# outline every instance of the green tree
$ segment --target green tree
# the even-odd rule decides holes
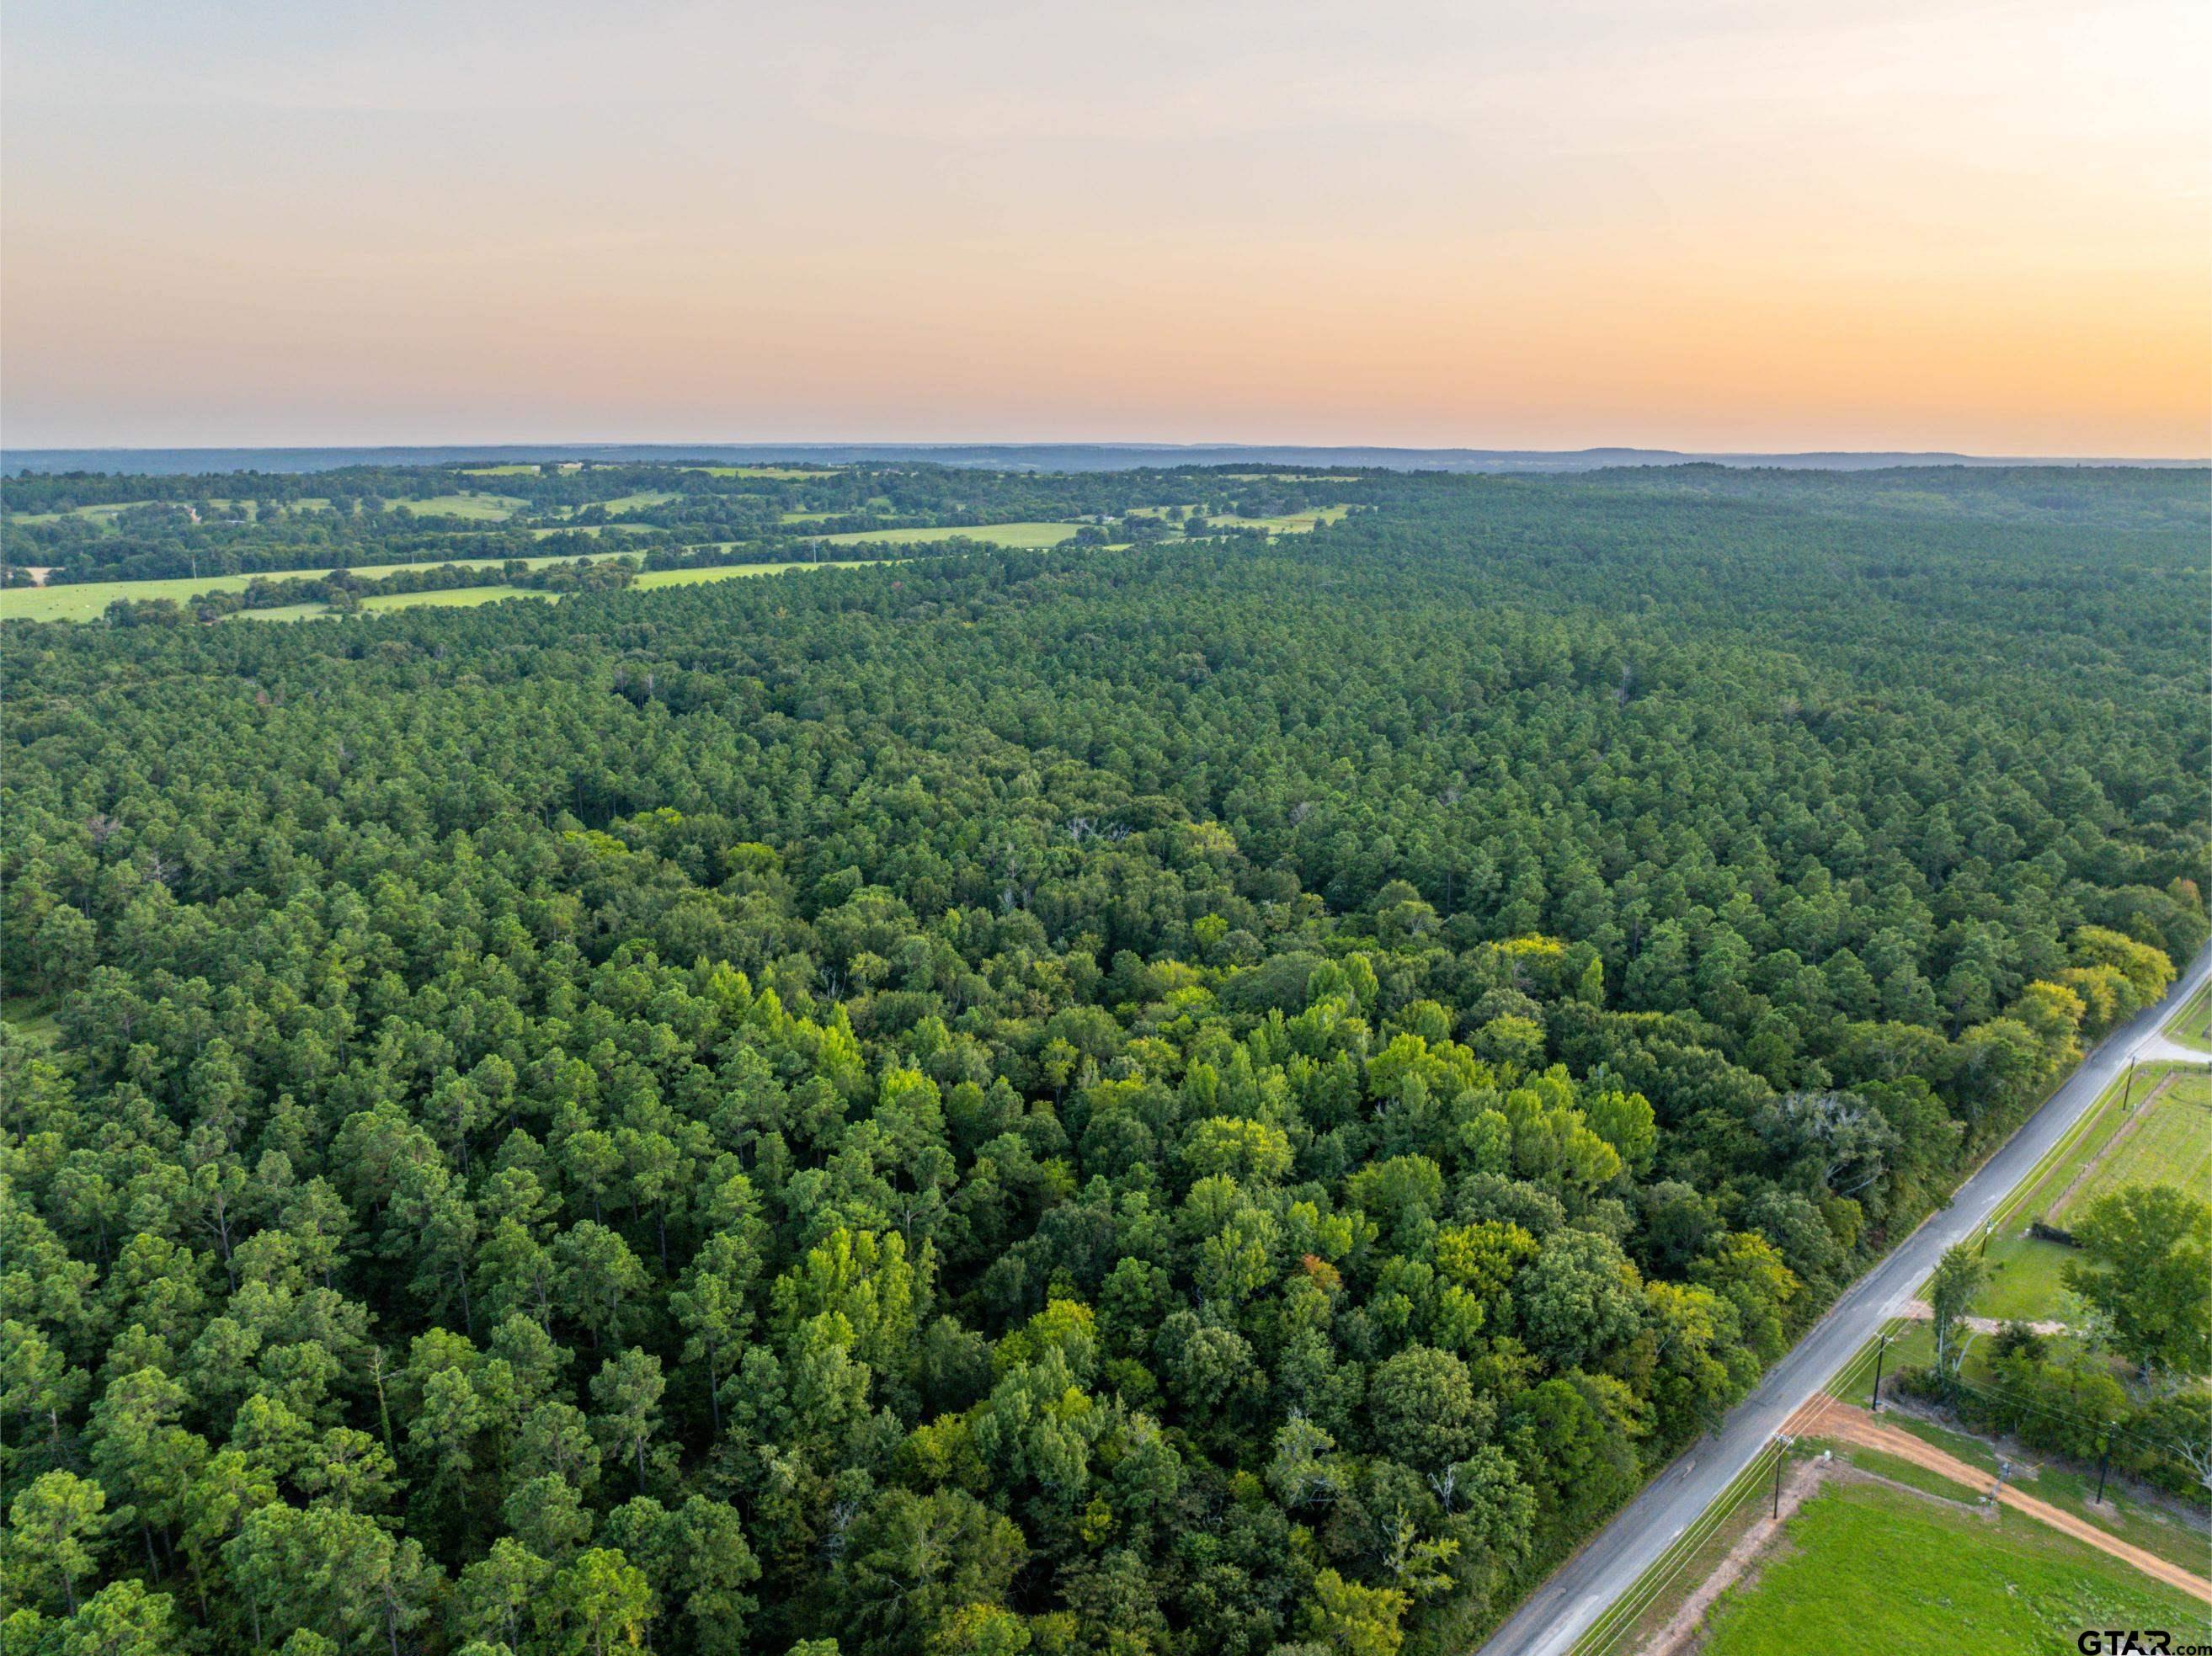
[[[1961,1243],[1946,1250],[1930,1277],[1925,1290],[1932,1313],[1932,1325],[1936,1341],[1937,1373],[1947,1377],[1955,1374],[1964,1350],[1956,1336],[1961,1321],[1985,1277],[1985,1266],[1978,1254]]]
[[[2063,1274],[2067,1285],[2097,1311],[2109,1325],[2113,1345],[2147,1374],[2154,1371],[2201,1377],[2212,1371],[2212,1205],[2172,1186],[2127,1186],[2096,1198],[2070,1227],[2087,1261],[2069,1261]]]
[[[4,1556],[9,1576],[23,1599],[59,1604],[73,1617],[80,1605],[79,1585],[91,1576],[100,1556],[107,1524],[105,1492],[99,1484],[64,1471],[44,1472],[15,1496],[9,1508]]]

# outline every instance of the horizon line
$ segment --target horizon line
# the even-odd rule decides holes
[[[1948,449],[1865,447],[1691,449],[1601,442],[1571,447],[1500,446],[1474,444],[1402,444],[1362,441],[1273,442],[1233,440],[1170,440],[1146,439],[736,439],[705,437],[677,440],[654,439],[471,440],[404,440],[368,442],[51,443],[23,446],[0,444],[0,457],[74,455],[371,452],[394,450],[486,450],[548,452],[592,449],[771,449],[791,450],[886,449],[913,451],[1088,449],[1176,452],[1217,451],[1297,451],[1572,458],[1603,455],[1647,456],[1704,460],[1874,458],[2031,465],[2078,464],[2212,467],[2212,455],[2157,455],[2075,452],[2041,454],[1993,453]]]

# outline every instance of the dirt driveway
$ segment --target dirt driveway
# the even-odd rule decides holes
[[[1907,1432],[1885,1425],[1858,1406],[1821,1396],[1801,1409],[1785,1429],[1794,1435],[1812,1435],[1838,1439],[1897,1456],[1973,1489],[1985,1490],[1996,1481],[1990,1474],[1941,1450]],[[2212,1604],[2212,1581],[2127,1542],[2079,1516],[2007,1485],[1998,1492],[2001,1503],[2126,1562],[2143,1573]]]

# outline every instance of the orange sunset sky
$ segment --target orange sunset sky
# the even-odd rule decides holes
[[[1280,3],[659,5],[10,3],[0,88],[0,388],[7,446],[579,440],[1199,440],[1569,447],[1620,443],[1707,450],[1936,449],[2023,455],[2204,456],[2212,442],[2212,9],[2192,3],[1548,0],[1503,3]]]

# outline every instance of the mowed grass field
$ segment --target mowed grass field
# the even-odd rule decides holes
[[[303,570],[257,576],[233,575],[158,580],[105,582],[0,590],[0,621],[97,621],[115,598],[186,600],[209,591],[241,591],[257,578],[275,581],[313,577],[328,571]],[[887,561],[823,559],[643,573],[635,585],[638,590],[812,567],[858,567]],[[507,596],[544,596],[497,582],[420,593],[378,595],[363,600],[363,610],[374,611],[425,604],[452,606],[486,603]],[[477,559],[361,567],[353,573],[370,579],[409,567],[457,567],[497,570],[506,560]],[[321,604],[303,604],[242,612],[254,619],[295,620],[329,614]],[[568,555],[544,555],[521,560],[530,568],[579,560]]]
[[[109,604],[119,597],[148,600],[167,597],[181,602],[210,591],[242,591],[256,579],[275,582],[312,578],[331,573],[326,569],[304,569],[260,573],[74,584],[0,590],[0,620],[52,621],[99,620]],[[476,568],[497,568],[504,559],[441,559],[358,567],[352,573],[371,579],[409,567],[428,568],[447,566]],[[524,559],[532,567],[574,559],[555,555]]]
[[[1342,519],[1351,509],[1347,505],[1336,505],[1305,512],[1268,517],[1249,518],[1224,514],[1208,519],[1210,523],[1243,528],[1262,528],[1274,533],[1307,533],[1323,524],[1332,524]]]
[[[1769,1562],[1752,1582],[1727,1592],[1710,1614],[1704,1656],[1904,1656],[1905,1653],[2070,1651],[2083,1628],[2166,1628],[2179,1644],[2212,1636],[2212,1609],[2018,1513],[2003,1510],[1993,1522],[1878,1486],[1829,1487],[1805,1505],[1785,1527],[1793,1550]]]
[[[962,537],[1012,549],[1040,549],[1056,546],[1073,537],[1079,525],[1069,523],[1018,522],[965,528],[927,527],[859,531],[830,535],[821,537],[824,545],[869,543],[913,544],[933,543]]]
[[[2015,1235],[2002,1239],[1993,1238],[1986,1257],[1988,1274],[1984,1286],[1971,1305],[1972,1314],[1998,1319],[2033,1321],[2062,1319],[2064,1265],[2077,1253],[2060,1244],[2027,1235]]]
[[[2083,1211],[2096,1198],[2130,1185],[2172,1184],[2212,1202],[2212,1071],[2177,1070],[2164,1078],[2149,1101],[2135,1106],[2141,1119],[2114,1137],[2105,1155],[2059,1210],[2058,1222]]]
[[[0,621],[90,621],[99,619],[110,602],[123,597],[148,600],[167,597],[180,602],[206,591],[243,590],[252,578],[243,575],[88,583],[0,590]]]
[[[66,517],[74,517],[93,522],[109,524],[122,513],[137,506],[152,502],[137,501],[85,506],[62,512],[9,514],[9,521],[24,525],[40,525],[57,522]]]
[[[2173,1183],[2212,1200],[2212,1071],[2177,1065],[2142,1065],[2130,1089],[2124,1078],[2108,1089],[2094,1112],[2003,1214],[1986,1253],[1987,1281],[1970,1307],[1974,1314],[2001,1319],[2045,1319],[2061,1316],[2063,1266],[2075,1253],[2064,1246],[2025,1234],[2033,1219],[2062,1226],[2097,1195],[2128,1184]]]
[[[434,515],[450,516],[481,521],[503,521],[530,503],[517,497],[487,494],[454,494],[416,500],[391,501],[389,509],[413,515]]]
[[[645,490],[594,502],[611,514],[656,505],[681,498],[677,492],[664,490]]]
[[[770,466],[707,465],[686,469],[711,476],[736,476],[785,481],[798,481],[829,476],[842,468],[827,467],[811,470]]]

